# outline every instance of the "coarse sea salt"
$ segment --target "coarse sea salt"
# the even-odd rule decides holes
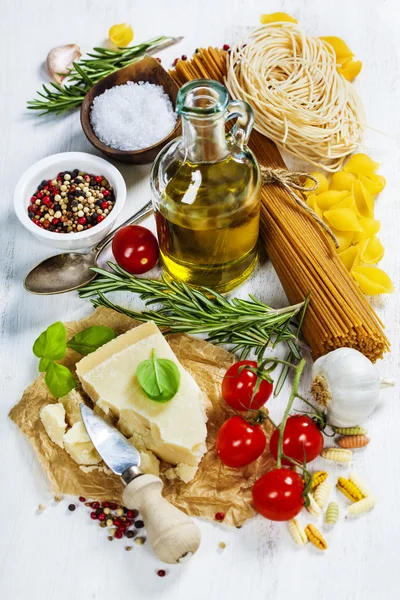
[[[143,149],[155,144],[167,136],[175,126],[177,117],[170,99],[162,87],[148,82],[127,82],[126,84],[112,87],[94,99],[91,111],[91,123],[97,137],[105,144],[115,149],[129,151]]]

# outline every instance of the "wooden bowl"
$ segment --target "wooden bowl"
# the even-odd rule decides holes
[[[126,163],[137,164],[151,163],[165,145],[180,134],[181,128],[181,121],[179,116],[175,127],[167,137],[149,147],[133,151],[126,151],[114,149],[100,141],[95,134],[90,121],[90,113],[94,98],[113,86],[125,84],[129,81],[138,82],[143,81],[162,86],[170,98],[174,108],[179,87],[156,59],[151,57],[146,57],[141,60],[115,72],[104,78],[92,87],[86,95],[81,106],[80,116],[82,129],[91,144],[109,158]]]

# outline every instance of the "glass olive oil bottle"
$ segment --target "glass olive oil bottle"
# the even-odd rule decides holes
[[[182,117],[182,137],[175,140],[162,150],[154,164],[152,174],[152,187],[161,257],[166,274],[172,278],[193,285],[207,286],[222,292],[230,290],[246,279],[254,269],[257,259],[257,243],[259,228],[260,194],[260,175],[258,165],[252,153],[245,145],[253,123],[252,109],[244,102],[230,101],[225,86],[210,80],[195,80],[184,85],[179,91],[177,101],[177,111]],[[225,124],[227,120],[237,118],[236,123],[229,134],[225,136]]]

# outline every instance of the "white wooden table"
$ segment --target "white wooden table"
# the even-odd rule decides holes
[[[204,540],[196,558],[183,566],[169,568],[165,579],[156,576],[156,570],[162,566],[144,545],[126,553],[123,542],[108,542],[105,532],[89,520],[84,506],[69,514],[66,502],[54,503],[45,476],[29,444],[7,417],[9,409],[18,401],[25,387],[37,376],[37,363],[30,350],[36,336],[53,321],[77,319],[90,313],[92,306],[74,293],[50,297],[34,297],[23,290],[22,278],[31,266],[53,252],[33,239],[16,220],[12,209],[12,192],[21,173],[37,160],[55,152],[78,150],[94,152],[81,131],[78,113],[56,118],[40,118],[25,111],[25,101],[33,97],[44,77],[40,66],[50,48],[58,44],[76,42],[85,50],[102,43],[111,25],[125,20],[132,23],[138,41],[161,34],[186,36],[179,46],[162,52],[163,65],[169,66],[175,56],[192,53],[197,46],[229,42],[237,26],[256,26],[260,13],[284,10],[297,17],[310,34],[342,36],[365,64],[356,84],[365,105],[371,129],[366,136],[366,149],[380,164],[389,184],[378,200],[377,213],[382,223],[381,238],[388,252],[381,264],[399,285],[399,236],[400,142],[399,95],[400,81],[399,0],[301,0],[262,0],[219,2],[212,0],[178,0],[142,2],[135,0],[69,0],[65,2],[20,0],[1,4],[2,84],[0,123],[1,139],[0,296],[1,300],[0,461],[0,599],[5,600],[91,600],[162,598],[166,600],[276,599],[367,600],[398,598],[398,560],[400,477],[399,427],[400,411],[397,387],[385,392],[382,404],[367,424],[372,440],[369,448],[355,457],[355,468],[369,480],[379,499],[375,511],[353,523],[342,521],[328,537],[329,552],[320,554],[310,546],[297,552],[284,525],[256,518],[239,530],[227,530],[214,524],[200,523]],[[393,351],[379,366],[382,376],[398,376],[400,331],[399,299],[395,295],[374,300],[374,305],[385,322]],[[271,266],[265,263],[238,293],[244,296],[250,291],[273,306],[284,305],[287,301]],[[123,219],[149,199],[149,166],[137,167],[118,165],[130,189]],[[279,418],[279,400],[271,403],[272,416]],[[43,513],[36,512],[40,502],[48,506]],[[227,543],[224,551],[217,550],[220,541]]]

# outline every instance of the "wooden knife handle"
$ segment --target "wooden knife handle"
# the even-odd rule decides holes
[[[156,556],[162,561],[170,564],[177,563],[195,553],[200,545],[201,537],[200,531],[191,518],[167,501],[161,494],[163,484],[160,478],[153,475],[145,474],[137,477],[130,482],[124,490],[123,499],[124,505],[128,508],[139,510],[145,523],[148,539]]]

